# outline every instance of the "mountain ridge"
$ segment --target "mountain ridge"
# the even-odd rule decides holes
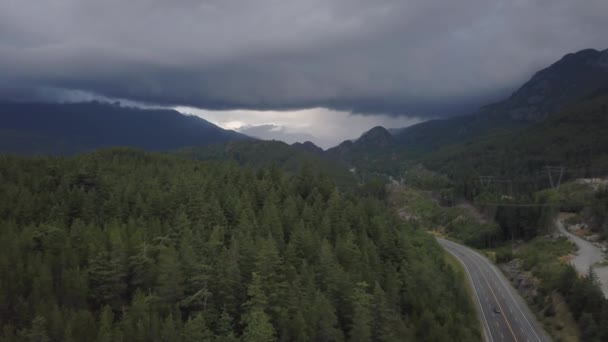
[[[586,49],[565,55],[557,61],[537,72],[526,82],[508,97],[501,101],[481,107],[478,111],[472,114],[442,119],[431,120],[404,128],[388,130],[375,127],[363,133],[362,137],[373,136],[380,132],[390,135],[392,143],[367,145],[359,143],[360,138],[352,142],[346,141],[326,151],[331,157],[340,159],[349,165],[360,169],[370,166],[372,162],[378,164],[373,168],[376,173],[384,171],[398,172],[417,160],[423,159],[426,154],[433,153],[450,147],[476,143],[489,137],[507,135],[513,132],[520,132],[551,119],[555,114],[597,93],[602,93],[602,89],[608,89],[608,49],[602,51]]]
[[[15,103],[5,102],[0,104],[0,115],[3,119],[0,123],[0,152],[20,154],[71,154],[111,146],[128,146],[154,151],[165,151],[193,145],[197,146],[234,140],[252,139],[240,133],[223,129],[197,116],[183,114],[171,109],[143,109],[98,102],[88,102],[64,104],[56,103]]]
[[[509,130],[521,129],[542,121],[565,106],[573,103],[596,90],[608,86],[608,49],[601,51],[590,49],[586,49],[573,53],[567,54],[551,65],[538,71],[526,82],[508,97],[501,101],[481,107],[478,111],[472,114],[445,119],[431,120],[404,128],[398,131],[395,137],[399,143],[408,147],[421,150],[426,152],[446,145],[463,142],[486,134]]]
[[[322,155],[325,151],[320,147],[319,147],[312,142],[310,141],[306,141],[302,143],[301,142],[297,142],[290,145],[293,147],[299,149],[318,155]]]

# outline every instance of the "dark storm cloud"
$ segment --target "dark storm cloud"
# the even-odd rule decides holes
[[[93,92],[105,96],[166,105],[186,105],[207,108],[288,109],[321,106],[357,112],[420,116],[462,112],[502,95],[529,77],[533,71],[550,63],[566,53],[589,47],[602,49],[608,46],[607,1],[603,0],[463,0],[455,1],[433,0],[276,0],[240,1],[234,0],[170,1],[160,0],[106,1],[56,0],[39,2],[8,0],[0,3],[0,91],[6,98],[50,94],[43,89],[55,88]]]

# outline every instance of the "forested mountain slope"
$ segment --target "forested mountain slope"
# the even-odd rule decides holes
[[[325,151],[323,155],[333,160],[339,160],[351,167],[355,167],[358,173],[363,176],[368,175],[387,174],[395,173],[397,169],[395,161],[398,159],[402,151],[391,133],[383,127],[377,126],[363,133],[357,140],[347,140],[336,146]]]
[[[306,167],[329,176],[341,186],[356,186],[356,177],[346,169],[342,163],[324,157],[318,153],[311,152],[299,145],[289,145],[280,141],[246,140],[210,145],[202,147],[190,147],[181,149],[175,152],[179,155],[195,159],[207,161],[223,161],[232,160],[243,166],[255,168],[269,168],[273,167],[289,173],[296,173]]]
[[[474,114],[442,120],[433,120],[414,125],[401,130],[395,135],[395,139],[403,146],[410,150],[427,152],[441,147],[472,140],[482,136],[508,131],[517,130],[546,119],[566,106],[577,102],[601,88],[608,86],[608,50],[601,51],[587,49],[574,53],[568,54],[552,65],[538,72],[508,98],[500,102],[483,107]]]
[[[121,146],[137,147],[149,150],[170,150],[188,146],[197,146],[228,141],[250,139],[239,133],[222,129],[196,116],[187,116],[173,110],[156,110],[132,108],[113,104],[91,102],[89,103],[59,104],[43,103],[0,103],[0,152],[16,154],[70,154],[97,149],[102,147]]]
[[[249,171],[229,163],[201,162],[175,156],[146,153],[128,149],[112,149],[71,157],[31,158],[0,156],[0,340],[5,341],[275,341],[479,341],[476,318],[461,279],[444,261],[443,253],[431,237],[402,221],[378,199],[343,195],[325,178],[308,173],[293,175],[267,170]]]
[[[313,143],[309,141],[305,141],[304,143],[297,142],[292,144],[291,146],[314,154],[321,155],[323,154],[324,150]]]
[[[335,147],[328,149],[325,153],[329,156],[343,159],[347,159],[355,155],[365,154],[385,150],[389,150],[396,145],[393,137],[388,130],[380,126],[376,126],[361,135],[358,139],[351,141],[346,141]]]
[[[462,144],[476,144],[481,140],[495,141],[501,136],[513,137],[514,132],[518,132],[547,120],[552,120],[557,113],[608,88],[608,50],[600,51],[588,49],[567,55],[552,65],[538,72],[507,99],[484,107],[470,115],[426,121],[403,129],[388,131],[381,127],[376,127],[365,133],[361,137],[372,136],[377,138],[365,142],[353,141],[346,141],[324,153],[332,158],[341,160],[348,165],[365,172],[400,176],[406,169],[427,158],[427,154],[442,150],[437,154],[449,154],[452,146],[457,151]],[[585,121],[581,125],[590,124]]]
[[[608,88],[597,92],[576,104],[569,106],[546,120],[524,130],[487,138],[476,142],[458,145],[437,151],[424,159],[424,164],[433,169],[457,178],[482,175],[491,175],[499,177],[523,177],[541,174],[542,178],[547,179],[546,166],[565,166],[563,181],[577,177],[590,177],[605,176],[608,172]]]

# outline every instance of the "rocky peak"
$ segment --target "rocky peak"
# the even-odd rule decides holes
[[[388,130],[381,126],[377,126],[362,134],[361,137],[356,141],[356,145],[362,146],[377,147],[388,147],[394,145],[395,142],[393,137]]]
[[[321,154],[323,153],[323,149],[317,146],[313,143],[310,141],[304,141],[306,142],[302,143],[297,142],[293,144],[292,145],[292,146],[306,151],[315,154]]]
[[[600,51],[592,49],[586,49],[575,53],[567,54],[558,61],[546,68],[538,72],[527,82],[507,99],[501,102],[483,108],[482,113],[498,116],[507,116],[515,120],[536,122],[544,120],[551,114],[593,92],[608,85],[608,50]]]

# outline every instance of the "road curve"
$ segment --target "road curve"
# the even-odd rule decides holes
[[[605,297],[608,297],[608,267],[595,265],[606,260],[601,249],[597,247],[590,242],[566,230],[561,219],[556,219],[556,225],[560,233],[564,235],[576,245],[578,250],[575,256],[570,261],[571,263],[580,274],[586,274],[591,266],[598,277],[600,285]]]
[[[551,341],[551,339],[536,320],[523,300],[498,269],[487,259],[471,249],[444,239],[436,238],[440,245],[448,252],[456,257],[463,266],[469,278],[471,285],[484,335],[485,341],[494,342],[510,341],[521,342],[540,342]]]

